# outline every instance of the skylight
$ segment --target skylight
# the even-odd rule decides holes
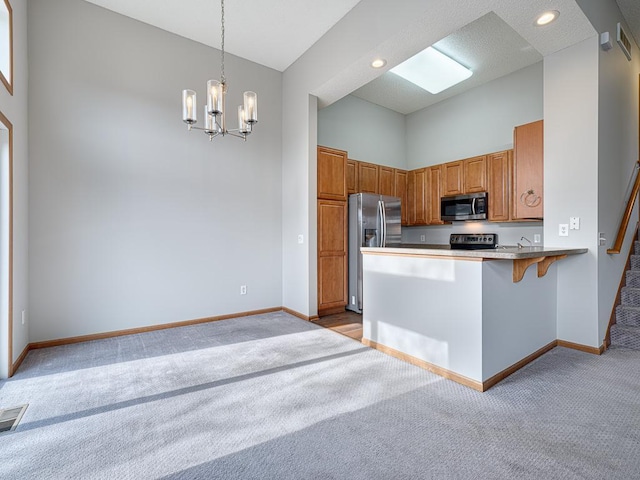
[[[432,47],[427,48],[389,71],[411,82],[429,92],[433,94],[439,93],[465,80],[471,76],[473,72],[447,56]]]

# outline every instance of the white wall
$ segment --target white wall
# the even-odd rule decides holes
[[[626,189],[639,156],[638,139],[638,109],[640,102],[638,97],[640,69],[640,52],[614,0],[580,0],[579,3],[599,33],[608,31],[614,43],[613,49],[606,51],[599,49],[598,107],[599,111],[598,142],[598,231],[604,233],[608,240],[607,245],[599,248],[598,262],[599,324],[599,337],[604,337],[622,273],[625,265],[638,217],[638,206],[633,213],[621,255],[608,255],[605,250],[613,245],[626,199]],[[622,23],[632,43],[631,50],[632,61],[630,63],[615,41],[617,22]]]
[[[318,144],[344,150],[349,153],[349,158],[402,169],[406,169],[405,115],[396,112],[361,99],[351,95],[349,95],[318,112]]]
[[[544,104],[545,114],[544,137],[544,176],[545,196],[544,225],[545,247],[585,247],[589,249],[589,253],[568,258],[558,262],[557,318],[559,339],[598,348],[604,338],[598,334],[598,194],[598,38],[595,36],[544,58]],[[572,230],[568,237],[559,237],[557,225],[568,223],[571,216],[581,217],[580,230]]]
[[[202,132],[188,132],[181,120],[181,89],[194,88],[201,103],[207,79],[220,76],[218,51],[79,0],[29,1],[30,133],[30,339],[37,341],[179,321],[282,305],[281,136],[281,73],[229,55],[226,62],[231,119],[244,90],[256,90],[260,104],[260,122],[246,143],[234,138],[215,139],[211,144]],[[240,284],[248,285],[248,295],[240,296]]]
[[[507,149],[513,148],[513,127],[535,121],[543,118],[543,71],[542,62],[535,64],[409,115],[406,119],[407,169],[412,169],[433,165]]]
[[[13,25],[14,95],[10,95],[3,85],[0,85],[0,110],[13,125],[13,294],[13,309],[10,320],[4,309],[0,313],[0,341],[5,349],[8,344],[6,336],[8,329],[8,321],[13,321],[12,356],[12,363],[17,359],[29,342],[28,279],[28,176],[29,172],[28,151],[27,89],[28,83],[27,42],[27,3],[13,1],[12,5],[13,15]],[[0,379],[8,375],[8,367],[5,363],[6,354],[4,350],[0,362]],[[26,310],[27,321],[24,326],[21,322],[21,311]],[[7,288],[3,281],[2,290]]]

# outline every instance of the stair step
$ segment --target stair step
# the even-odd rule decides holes
[[[634,287],[627,287],[629,286],[621,288],[621,304],[625,306],[636,306],[640,307],[640,288]]]
[[[611,344],[613,346],[625,347],[636,350],[640,350],[640,327],[629,326],[623,325],[615,324],[611,326],[610,332]]]
[[[628,270],[626,273],[626,286],[630,287],[639,288],[640,288],[640,270]]]
[[[631,269],[638,270],[640,270],[640,255],[635,255],[635,254],[630,256]]]
[[[640,306],[630,306],[620,305],[616,307],[616,324],[630,326],[640,327]]]

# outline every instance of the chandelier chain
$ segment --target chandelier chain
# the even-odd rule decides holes
[[[224,0],[222,0],[221,3],[221,83],[226,84],[225,77],[225,67],[224,63],[225,55],[225,24],[224,26],[225,17]]]

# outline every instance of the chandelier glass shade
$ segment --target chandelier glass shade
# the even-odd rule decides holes
[[[252,91],[244,91],[243,104],[238,106],[237,128],[227,128],[226,119],[226,102],[227,86],[224,71],[225,43],[224,10],[224,0],[221,0],[221,77],[219,81],[212,79],[207,82],[206,99],[203,112],[204,118],[204,127],[196,127],[197,119],[197,98],[195,90],[185,89],[182,93],[182,118],[190,130],[194,129],[203,131],[212,141],[214,137],[230,135],[241,138],[245,140],[252,131],[253,126],[258,122],[257,109],[257,94]]]

